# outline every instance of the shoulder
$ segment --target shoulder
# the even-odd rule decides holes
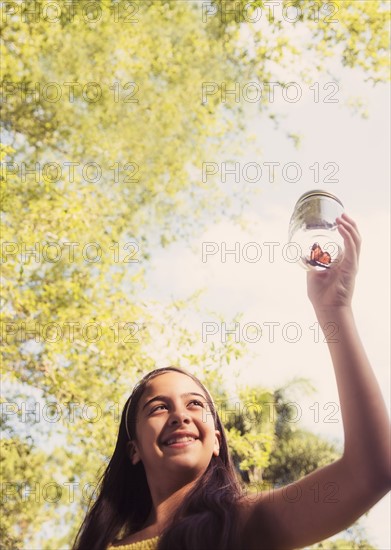
[[[248,550],[273,550],[276,548],[275,543],[275,534],[277,530],[283,529],[274,504],[267,491],[257,495],[247,496],[241,499],[239,507],[239,527],[241,540],[245,540],[247,545]]]

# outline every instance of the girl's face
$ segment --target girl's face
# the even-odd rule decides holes
[[[207,401],[206,395],[200,386],[188,376],[180,373],[170,372],[158,376],[150,380],[138,404],[136,424],[136,440],[130,444],[131,452],[131,458],[133,465],[142,460],[148,478],[152,475],[163,475],[171,472],[177,475],[182,473],[194,479],[205,471],[213,455],[219,455],[220,432],[215,427],[213,416]]]

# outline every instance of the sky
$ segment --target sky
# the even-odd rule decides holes
[[[316,389],[312,395],[293,394],[302,426],[341,444],[343,435],[336,384],[330,359],[311,305],[306,296],[306,273],[298,264],[287,261],[284,246],[287,242],[289,220],[298,197],[310,189],[324,189],[336,195],[357,223],[363,242],[353,306],[359,331],[379,382],[386,404],[390,410],[390,372],[389,341],[390,221],[389,198],[390,105],[389,86],[364,82],[361,71],[346,69],[334,64],[329,75],[306,85],[300,83],[302,95],[296,103],[285,100],[277,88],[273,107],[283,118],[283,127],[303,136],[298,149],[271,120],[260,114],[256,104],[241,98],[246,114],[247,133],[254,140],[242,157],[204,160],[217,163],[218,172],[214,177],[225,193],[245,192],[251,201],[243,208],[239,224],[229,219],[210,223],[205,231],[189,241],[179,241],[164,249],[157,249],[151,253],[151,263],[147,276],[146,296],[167,305],[174,299],[185,299],[198,289],[203,289],[199,311],[189,310],[184,321],[189,329],[203,335],[199,349],[213,341],[220,342],[224,333],[223,318],[227,329],[234,329],[233,319],[240,314],[238,339],[248,342],[248,353],[227,369],[227,385],[236,371],[244,383],[278,388],[296,377],[308,378]],[[381,500],[360,523],[366,528],[369,540],[383,550],[391,548],[390,517],[390,496]],[[156,366],[164,366],[173,356],[155,345]],[[223,168],[233,168],[232,161],[239,162],[239,177],[227,174],[224,183],[222,175]],[[277,162],[274,182],[269,182],[269,162]],[[277,242],[273,262],[270,254],[270,242]],[[319,181],[315,181],[315,163],[319,163]],[[224,250],[236,249],[239,254],[223,254]],[[293,99],[298,89],[292,86],[290,92]],[[302,176],[295,182],[298,169]],[[270,330],[274,324],[274,338]],[[332,103],[326,99],[338,99]]]

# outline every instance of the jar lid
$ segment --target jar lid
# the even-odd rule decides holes
[[[319,190],[312,190],[305,193],[299,198],[296,204],[296,205],[312,196],[322,196],[336,200],[343,208],[343,205],[340,199],[334,195],[326,191],[317,189]]]

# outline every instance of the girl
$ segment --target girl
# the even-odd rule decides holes
[[[251,501],[242,495],[229,454],[223,427],[208,391],[193,375],[174,367],[154,370],[141,380],[126,403],[122,415],[116,448],[102,480],[100,493],[79,531],[73,550],[142,550],[278,550],[299,548],[324,539],[346,528],[378,501],[389,490],[391,483],[389,428],[388,417],[378,385],[356,330],[351,307],[355,276],[357,271],[361,240],[355,222],[344,213],[338,220],[338,228],[345,242],[345,256],[339,265],[323,272],[307,272],[307,289],[320,325],[332,322],[338,325],[338,341],[328,343],[336,376],[341,405],[345,443],[343,455],[339,460],[306,476],[295,484],[295,494],[301,495],[300,499],[286,500],[287,488],[261,494]],[[324,499],[314,499],[314,486],[327,491],[329,483],[338,488],[336,496],[331,503]]]

